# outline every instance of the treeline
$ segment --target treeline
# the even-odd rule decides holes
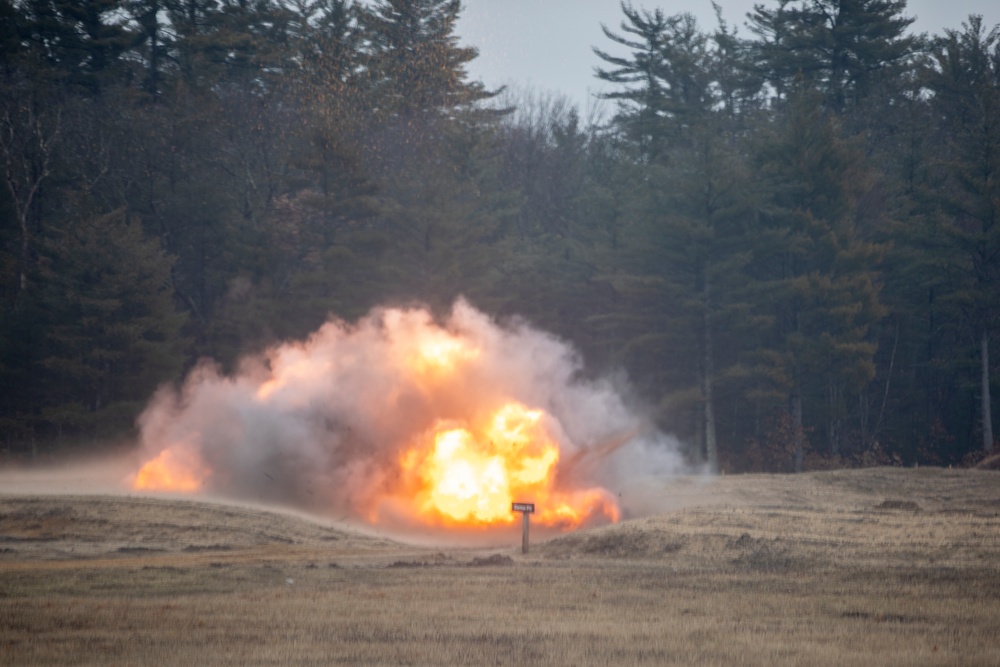
[[[722,20],[706,31],[689,16],[623,5],[622,25],[606,28],[598,77],[614,85],[607,117],[586,120],[565,100],[492,91],[469,79],[464,67],[478,55],[454,33],[460,0],[0,0],[0,410],[0,449],[12,456],[90,446],[128,432],[150,393],[206,355],[231,368],[243,353],[314,330],[331,313],[351,320],[377,304],[419,301],[443,310],[460,294],[499,317],[516,313],[575,342],[595,372],[625,370],[656,420],[690,444],[692,455],[727,470],[795,470],[822,466],[885,463],[962,463],[992,451],[990,389],[998,363],[988,353],[1000,313],[1000,35],[975,16],[940,36],[913,35],[903,0],[779,0],[758,5],[739,32]]]

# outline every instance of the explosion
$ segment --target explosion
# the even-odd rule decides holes
[[[589,489],[582,492],[568,493],[554,487],[554,468],[559,459],[559,448],[538,425],[544,414],[541,410],[530,410],[517,403],[507,403],[475,431],[443,425],[427,435],[432,444],[411,449],[404,453],[400,469],[416,482],[410,495],[422,516],[446,525],[461,526],[512,523],[511,503],[518,498],[533,498],[541,508],[537,518],[542,525],[571,527],[597,512],[610,520],[618,520],[618,508],[602,489]]]
[[[511,502],[535,502],[534,524],[551,532],[619,520],[622,510],[607,484],[622,481],[614,457],[644,429],[642,420],[628,409],[611,382],[582,380],[580,359],[567,344],[518,320],[501,325],[460,300],[445,321],[437,322],[426,308],[377,309],[355,324],[332,319],[305,341],[284,343],[243,361],[237,373],[225,377],[211,362],[198,365],[179,391],[163,387],[139,419],[144,462],[130,481],[135,490],[217,494],[235,498],[279,502],[399,530],[485,532],[520,520],[511,510]],[[659,452],[675,461],[674,451]]]
[[[196,492],[201,488],[205,479],[211,473],[200,464],[198,456],[189,449],[179,444],[163,450],[154,458],[145,463],[136,475],[132,485],[135,490],[158,490],[182,492]]]

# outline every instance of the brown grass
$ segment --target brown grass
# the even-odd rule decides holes
[[[510,550],[416,548],[298,517],[224,505],[148,499],[75,496],[0,496],[0,665],[592,665],[861,665],[999,665],[1000,649],[1000,472],[978,470],[875,469],[802,475],[722,477],[710,483],[684,478],[663,481],[661,501],[688,507],[535,545],[528,557],[519,553],[519,530],[513,531]]]

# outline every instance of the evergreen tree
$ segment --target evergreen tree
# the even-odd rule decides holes
[[[738,277],[746,259],[743,236],[748,214],[740,184],[746,179],[737,150],[733,121],[733,95],[721,96],[712,65],[730,57],[719,50],[721,42],[700,32],[690,14],[666,17],[660,12],[639,12],[623,5],[628,21],[622,29],[645,36],[643,43],[627,41],[606,30],[611,40],[637,48],[629,58],[614,58],[597,51],[607,61],[619,66],[617,71],[598,73],[607,80],[627,84],[642,81],[640,89],[614,91],[607,96],[629,101],[616,118],[641,157],[630,180],[627,217],[633,222],[622,235],[623,247],[609,255],[606,276],[622,297],[618,325],[628,332],[621,344],[620,354],[633,360],[647,382],[652,381],[664,412],[675,429],[687,421],[705,459],[715,468],[719,466],[716,390],[718,380],[736,360],[728,338],[734,309],[738,309]],[[657,104],[652,110],[638,105]]]
[[[142,67],[141,88],[154,99],[159,97],[170,83],[175,72],[174,59],[171,51],[174,40],[169,24],[163,17],[171,0],[126,0],[126,6],[130,19],[134,23],[137,36],[133,54],[137,56]]]
[[[60,41],[62,68],[66,69],[70,82],[94,93],[109,84],[113,85],[128,73],[123,57],[134,43],[135,36],[126,24],[123,14],[123,0],[58,0],[53,4],[66,28],[66,39]]]
[[[495,94],[485,89],[482,82],[468,82],[465,65],[479,55],[475,48],[459,46],[454,30],[462,6],[460,0],[378,0],[360,13],[362,28],[369,43],[367,70],[377,107],[370,110],[398,126],[450,117],[460,110],[470,110],[477,103],[490,98]]]
[[[46,311],[45,353],[40,362],[46,386],[44,420],[55,426],[60,434],[69,431],[83,434],[128,428],[150,394],[163,379],[177,376],[184,358],[183,317],[175,309],[170,288],[170,261],[155,240],[145,239],[139,223],[126,221],[123,211],[79,222],[46,244],[47,257],[42,298]]]
[[[758,377],[765,382],[758,388],[758,397],[767,386],[786,406],[797,429],[823,425],[830,455],[840,455],[847,431],[850,400],[873,378],[875,348],[870,329],[883,315],[878,298],[878,247],[867,240],[857,226],[857,203],[866,182],[858,154],[838,138],[832,121],[822,113],[815,95],[807,92],[794,97],[782,124],[761,137],[755,156],[761,187],[753,261],[749,268],[755,282],[757,311],[771,322],[766,335],[755,353]],[[795,442],[795,469],[801,471],[805,442]]]
[[[486,108],[483,103],[495,95],[478,82],[468,80],[465,65],[478,55],[476,49],[460,46],[453,30],[461,8],[460,0],[382,0],[360,13],[360,26],[368,43],[365,64],[366,101],[377,126],[371,129],[364,151],[365,163],[380,192],[380,206],[370,229],[391,239],[392,254],[386,254],[386,286],[392,296],[418,297],[433,302],[449,302],[472,277],[478,253],[496,237],[504,206],[487,184],[495,178],[493,143],[494,126],[504,112]]]
[[[605,94],[604,98],[618,101],[619,109],[616,121],[641,148],[643,153],[654,159],[661,153],[662,115],[664,111],[667,84],[661,80],[662,58],[661,48],[669,23],[662,10],[637,10],[630,4],[622,2],[621,7],[626,19],[621,24],[622,35],[602,26],[605,36],[612,41],[631,50],[630,57],[617,57],[595,47],[593,52],[615,69],[596,69],[596,77],[604,81],[619,85],[619,89]]]
[[[944,130],[937,173],[938,180],[928,194],[937,209],[927,220],[934,225],[930,232],[936,242],[932,257],[927,257],[927,269],[937,276],[944,297],[967,324],[979,354],[979,379],[981,439],[983,451],[991,453],[994,447],[991,405],[991,378],[990,345],[1000,317],[1000,25],[987,32],[980,16],[972,15],[961,31],[948,31],[935,45],[933,55],[935,66],[927,81],[934,94],[932,106]]]
[[[868,96],[881,75],[892,76],[908,63],[918,43],[918,38],[905,34],[914,19],[903,16],[906,0],[776,0],[778,7],[770,8],[758,3],[750,15],[749,29],[760,39],[756,45],[758,71],[771,83],[780,99],[786,97],[798,79],[823,93],[825,102],[831,110],[841,112]]]

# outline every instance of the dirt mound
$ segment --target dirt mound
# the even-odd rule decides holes
[[[679,552],[688,544],[691,538],[638,522],[630,522],[622,525],[591,531],[577,533],[553,540],[544,546],[544,553],[549,557],[565,557],[574,555],[591,556],[619,559],[641,559],[662,557]]]
[[[843,562],[879,563],[912,568],[914,554],[926,543],[943,545],[927,561],[959,565],[990,559],[994,542],[990,530],[1000,513],[994,472],[935,468],[908,469],[880,468],[790,475],[754,475],[718,477],[705,487],[705,498],[700,504],[611,526],[573,533],[541,544],[536,551],[546,559],[589,561],[622,560],[666,563],[675,571],[731,570],[741,572],[788,572],[840,566]],[[670,492],[669,480],[664,482],[664,495]]]
[[[1000,470],[1000,454],[994,454],[994,455],[986,457],[975,466],[977,469],[988,470]]]
[[[887,499],[876,506],[876,509],[885,510],[921,511],[921,508],[919,504],[910,500]]]
[[[784,571],[790,569],[796,564],[794,559],[788,556],[789,549],[783,545],[780,537],[766,538],[755,538],[744,532],[739,538],[729,540],[726,547],[735,554],[730,560],[731,564],[741,569],[756,571],[773,572]]]
[[[499,554],[494,554],[487,557],[475,557],[468,565],[472,567],[503,566],[513,565],[514,561],[511,557]]]
[[[0,543],[3,559],[51,559],[99,557],[145,553],[182,553],[215,552],[273,544],[319,546],[339,545],[355,548],[374,548],[388,542],[296,516],[247,507],[180,500],[107,496],[0,496]]]
[[[697,489],[681,480],[664,479],[658,492],[668,501],[677,488],[688,506],[603,527],[573,532],[548,541],[534,541],[528,559],[659,562],[680,570],[730,569],[774,571],[836,564],[847,558],[909,561],[914,539],[934,533],[933,542],[950,545],[934,555],[935,563],[985,558],[993,531],[984,528],[1000,515],[995,472],[965,469],[913,469],[885,468],[790,475],[747,475],[698,480]],[[193,561],[231,561],[253,557],[264,561],[289,554],[303,562],[326,563],[334,561],[344,567],[367,566],[424,567],[467,563],[473,555],[483,557],[478,565],[505,565],[490,554],[498,543],[469,552],[470,545],[450,544],[447,556],[434,552],[444,544],[405,544],[342,524],[260,507],[178,499],[113,496],[0,494],[0,563],[89,559],[119,560],[146,558],[165,563],[175,557]],[[513,555],[520,533],[512,529],[508,543]]]

